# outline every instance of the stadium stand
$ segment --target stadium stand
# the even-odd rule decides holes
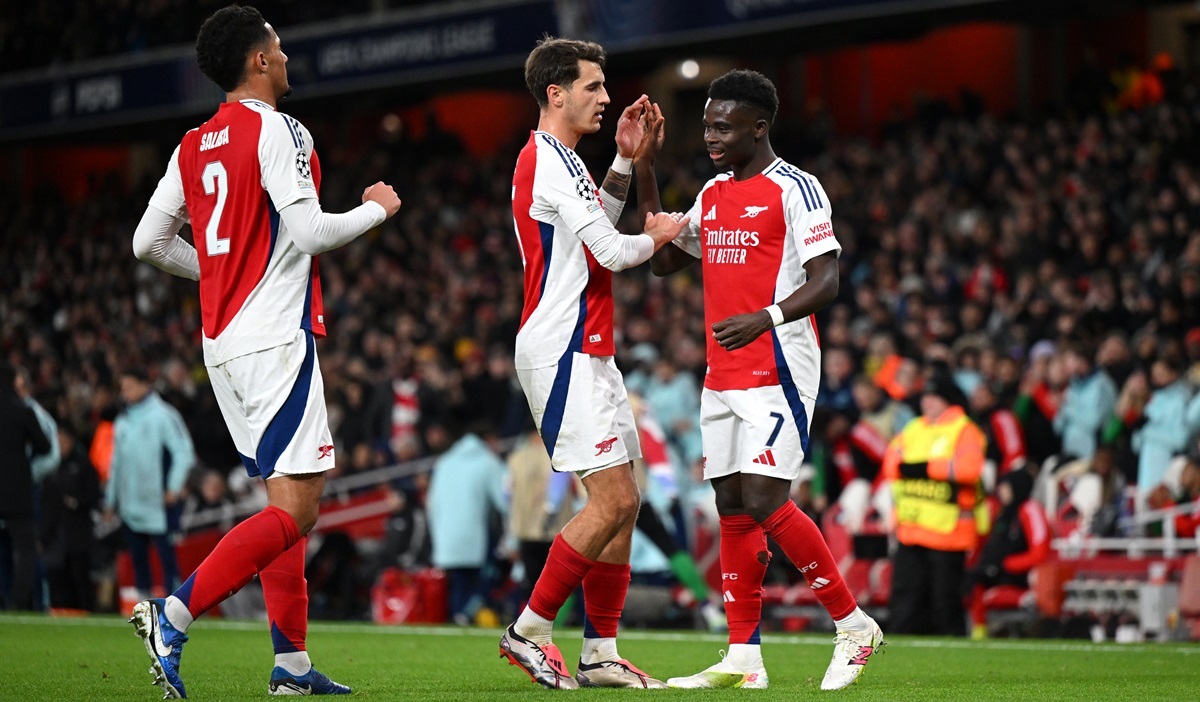
[[[968,98],[957,106],[930,100],[869,136],[840,134],[820,110],[777,126],[781,154],[820,177],[832,201],[836,232],[843,245],[841,295],[820,322],[823,349],[845,351],[857,373],[901,403],[912,404],[920,388],[903,380],[905,365],[945,359],[967,395],[984,386],[1019,419],[1032,469],[1042,468],[1042,498],[1053,521],[1059,558],[1039,568],[1030,593],[1012,593],[1006,602],[1023,620],[1087,615],[1102,623],[1139,619],[1153,577],[1178,587],[1178,610],[1196,637],[1200,578],[1194,537],[1176,537],[1173,517],[1194,510],[1179,484],[1167,486],[1181,504],[1168,521],[1139,519],[1139,455],[1155,423],[1153,367],[1164,362],[1180,367],[1190,395],[1200,378],[1200,100],[1195,83],[1174,83],[1148,101],[1121,100],[1120,88],[1103,78],[1078,108],[1027,119],[995,114]],[[505,135],[491,156],[471,155],[460,138],[431,121],[419,136],[391,131],[374,108],[363,108],[351,123],[380,125],[357,138],[325,139],[323,200],[333,209],[350,207],[362,182],[393,182],[405,203],[401,215],[370,237],[322,259],[326,306],[337,332],[322,344],[321,357],[341,464],[330,492],[331,516],[321,528],[349,528],[366,557],[358,585],[364,592],[386,566],[391,521],[419,509],[428,434],[447,424],[486,421],[511,438],[530,423],[511,366],[512,343],[521,308],[521,261],[512,240],[509,186],[520,134]],[[82,437],[95,436],[116,411],[113,377],[130,363],[158,369],[159,391],[182,411],[200,453],[200,469],[231,475],[237,462],[212,402],[199,352],[196,289],[135,261],[129,237],[154,184],[119,171],[94,173],[78,193],[40,182],[0,189],[0,350],[32,373],[34,397]],[[0,63],[8,70],[138,51],[184,41],[213,3],[81,3],[129,32],[86,32],[97,16],[81,10],[53,42],[46,5],[30,4],[0,30]],[[653,359],[666,358],[699,381],[704,374],[702,301],[695,276],[660,281],[641,269],[615,278],[618,360],[628,376],[653,376]],[[868,413],[853,398],[841,405],[827,404],[813,426],[814,508],[854,590],[874,611],[886,608],[890,570],[886,558],[857,555],[837,499],[851,477],[874,482],[871,464],[824,430],[842,419],[852,426]],[[1079,402],[1074,386],[1097,373],[1120,391],[1096,435],[1113,465],[1097,481],[1086,526],[1077,481],[1096,472],[1093,456],[1065,456],[1054,418]],[[677,145],[658,167],[665,208],[685,211],[712,168],[691,156],[700,144]],[[805,616],[812,593],[800,583],[774,580],[765,593],[779,620]],[[197,513],[184,549],[203,548],[228,509]],[[347,121],[316,113],[305,122],[314,133],[344,131]],[[1199,424],[1185,422],[1177,456],[1196,454]],[[416,3],[350,3],[337,16]],[[1072,379],[1071,353],[1094,359],[1095,368]],[[326,3],[300,3],[312,21],[332,17]],[[231,494],[253,505],[256,495],[231,484]],[[1114,515],[1103,530],[1093,517],[1104,507]],[[392,572],[395,586],[417,586]],[[687,438],[667,432],[680,451]],[[622,227],[634,231],[630,206]]]

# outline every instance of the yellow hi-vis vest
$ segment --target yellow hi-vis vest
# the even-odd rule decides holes
[[[920,416],[910,422],[889,445],[883,464],[883,478],[893,481],[896,533],[900,543],[947,551],[972,550],[979,536],[990,530],[990,520],[980,479],[986,454],[986,440],[982,431],[966,415],[960,407],[953,406],[932,422]],[[924,475],[905,475],[903,464],[928,464]]]

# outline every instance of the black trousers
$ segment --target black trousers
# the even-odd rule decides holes
[[[966,553],[961,551],[940,551],[924,547],[899,544],[894,559],[892,590],[888,631],[899,634],[931,634],[961,636],[966,634],[965,610],[962,595],[964,583]]]
[[[7,608],[18,610],[34,610],[34,588],[37,577],[37,530],[34,516],[27,517],[6,517],[0,520],[4,525],[4,533],[0,537],[7,536],[11,555],[11,597]],[[3,601],[3,593],[0,593],[0,601]]]
[[[521,540],[519,544],[519,556],[524,568],[524,581],[521,586],[527,599],[531,594],[534,586],[544,569],[552,542],[532,541]]]
[[[58,608],[70,608],[90,611],[95,608],[95,588],[90,575],[91,555],[89,551],[68,551],[61,564],[57,564],[53,567],[47,566],[47,578],[50,594],[50,606]]]

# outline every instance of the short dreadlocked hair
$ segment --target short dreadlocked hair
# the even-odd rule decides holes
[[[708,90],[708,97],[713,100],[732,100],[749,106],[759,111],[768,124],[773,124],[779,105],[779,101],[774,84],[761,73],[750,70],[738,69],[729,72],[712,81]]]
[[[265,20],[257,8],[249,6],[241,6],[234,4],[221,9],[214,13],[201,25],[196,42],[197,65],[203,73],[227,93],[236,89],[245,79],[246,58],[253,49],[266,43],[271,38]]]
[[[601,45],[591,42],[546,36],[540,40],[525,61],[525,77],[528,88],[540,107],[545,108],[548,104],[547,88],[551,85],[569,86],[580,77],[579,61],[584,60],[597,63],[602,69],[605,65],[606,53]]]

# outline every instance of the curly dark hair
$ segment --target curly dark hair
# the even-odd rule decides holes
[[[527,86],[541,109],[548,106],[547,88],[551,85],[569,86],[580,77],[579,61],[584,60],[597,63],[602,69],[605,65],[606,52],[599,44],[584,41],[552,37],[546,34],[537,44],[525,61],[525,77]]]
[[[247,56],[252,50],[268,41],[270,36],[265,20],[257,8],[249,6],[230,5],[215,12],[202,25],[197,36],[196,49],[198,66],[203,73],[227,93],[236,89],[243,82]]]
[[[779,101],[774,84],[762,74],[751,70],[737,69],[729,72],[712,81],[708,90],[708,97],[713,100],[733,100],[747,105],[759,110],[768,124],[773,124],[779,105]]]

